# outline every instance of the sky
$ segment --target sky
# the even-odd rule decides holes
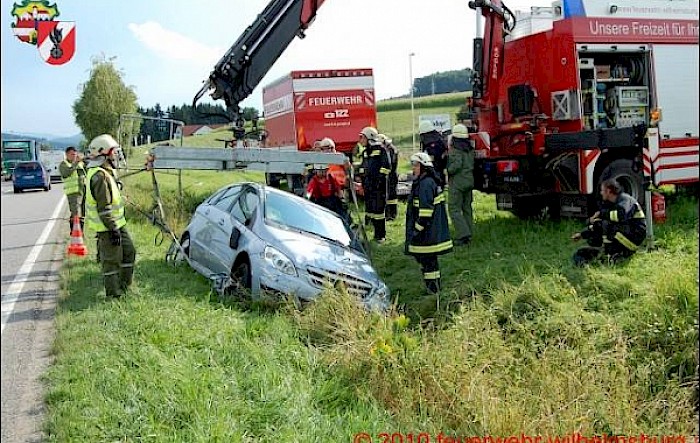
[[[112,58],[126,85],[133,86],[141,107],[191,104],[194,96],[219,59],[264,8],[269,0],[126,0],[116,1],[54,0],[60,14],[55,20],[76,22],[76,52],[72,60],[61,66],[49,65],[41,59],[36,46],[21,42],[13,34],[11,26],[13,0],[1,0],[1,132],[52,134],[56,136],[70,136],[80,133],[72,113],[72,104],[79,98],[82,84],[88,80],[94,58]],[[475,35],[476,13],[468,8],[466,0],[326,0],[303,40],[295,38],[248,99],[240,105],[262,109],[262,86],[293,70],[357,68],[374,68],[375,94],[379,100],[406,94],[410,89],[410,72],[416,78],[438,72],[465,68],[472,66],[472,40]],[[511,0],[504,2],[513,10],[529,10],[530,6],[549,6],[550,0]]]

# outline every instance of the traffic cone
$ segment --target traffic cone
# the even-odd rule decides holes
[[[85,256],[89,253],[83,239],[83,235],[81,227],[80,220],[79,216],[75,216],[73,220],[73,230],[72,228],[70,243],[67,249],[67,255]]]

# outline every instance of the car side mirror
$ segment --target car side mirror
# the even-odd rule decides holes
[[[239,248],[238,247],[241,234],[240,230],[238,228],[234,228],[232,232],[229,240],[229,244],[230,248],[235,249]]]

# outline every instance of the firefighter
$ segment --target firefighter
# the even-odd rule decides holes
[[[114,173],[118,144],[111,135],[104,134],[94,138],[89,145],[91,157],[86,176],[86,195],[87,225],[97,233],[97,248],[100,259],[107,298],[120,298],[132,283],[136,251],[131,238],[126,228],[124,202]]]
[[[365,147],[363,165],[364,163],[365,176],[363,181],[366,217],[370,220],[374,228],[374,240],[380,244],[385,242],[386,238],[385,211],[387,192],[386,194],[387,178],[391,166],[376,129],[372,127],[365,127],[360,134],[360,141]]]
[[[422,152],[426,152],[430,157],[434,165],[434,169],[442,183],[446,183],[445,172],[447,164],[447,150],[445,142],[441,134],[430,121],[425,120],[420,122],[419,126],[420,146]]]
[[[306,198],[317,204],[326,208],[338,214],[343,220],[348,221],[348,216],[342,201],[343,193],[343,187],[332,174],[328,165],[322,164],[316,164],[313,168],[314,176],[309,182],[306,189]]]
[[[589,218],[587,228],[583,231],[572,235],[572,240],[577,241],[581,239],[586,239],[590,247],[583,247],[576,251],[573,258],[575,265],[581,266],[598,258],[602,251],[613,263],[626,258],[634,254],[646,237],[646,222],[644,213],[640,205],[632,196],[623,192],[619,183],[612,178],[601,183],[600,193],[603,200],[603,207]]]
[[[390,171],[387,180],[387,197],[385,214],[387,221],[392,221],[396,219],[397,215],[398,195],[397,197],[398,175],[397,171],[398,165],[398,148],[392,143],[392,139],[383,134],[379,134],[379,138],[382,143],[389,160],[390,166]]]
[[[75,147],[70,146],[65,149],[65,159],[59,166],[59,170],[63,184],[63,189],[68,201],[70,213],[69,226],[71,233],[73,228],[72,224],[76,216],[80,218],[81,230],[84,230],[85,204],[85,178],[86,172],[82,154],[78,153]]]
[[[457,123],[453,128],[449,143],[447,169],[449,177],[448,206],[449,214],[455,230],[454,245],[467,245],[471,242],[473,230],[473,216],[472,207],[474,183],[474,165],[475,159],[474,146],[469,137],[467,126]]]
[[[452,251],[453,245],[450,235],[442,183],[434,169],[432,161],[427,153],[421,152],[412,155],[410,159],[414,177],[410,197],[407,203],[405,252],[415,257],[421,267],[426,288],[431,293],[439,292],[441,283],[438,256]]]

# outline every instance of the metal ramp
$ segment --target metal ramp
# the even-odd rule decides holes
[[[313,164],[329,164],[344,165],[348,158],[342,153],[332,153],[301,151],[291,148],[284,147],[280,148],[211,148],[156,146],[150,150],[154,157],[153,168],[158,169],[220,170],[251,170],[269,173],[294,174],[303,174],[306,167]]]

